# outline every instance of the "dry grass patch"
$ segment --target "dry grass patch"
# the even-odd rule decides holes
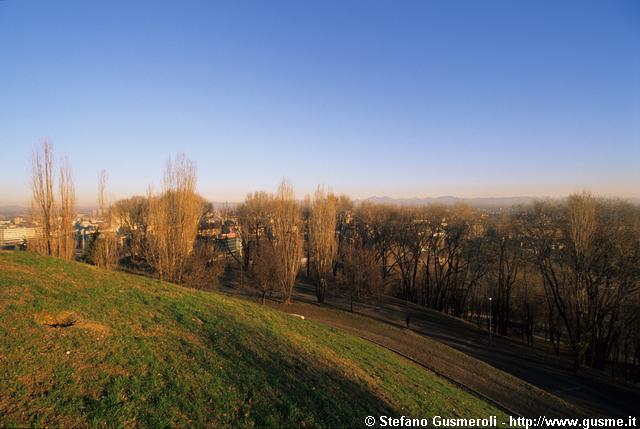
[[[40,324],[55,328],[64,328],[72,326],[76,324],[80,317],[75,312],[69,311],[61,311],[53,314],[46,312],[37,313],[34,317],[35,321]]]
[[[111,329],[107,326],[101,323],[82,318],[78,313],[71,311],[62,311],[56,313],[44,312],[38,313],[33,317],[37,323],[51,328],[78,328],[96,333],[102,335],[107,335],[111,333]]]

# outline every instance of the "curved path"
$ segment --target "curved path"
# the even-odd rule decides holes
[[[410,314],[412,331],[443,343],[465,354],[563,399],[569,404],[573,404],[587,415],[600,415],[610,417],[639,415],[640,388],[617,381],[595,370],[585,369],[577,373],[570,370],[571,362],[565,358],[556,356],[546,350],[534,349],[506,337],[494,336],[490,345],[487,331],[478,328],[473,324],[454,317],[391,297],[383,297],[374,303],[358,303],[354,310],[359,314],[400,327],[405,327],[406,316]],[[296,288],[294,300],[311,304],[316,302],[313,286],[300,283]],[[327,304],[343,309],[348,309],[347,299],[335,294],[328,297]]]

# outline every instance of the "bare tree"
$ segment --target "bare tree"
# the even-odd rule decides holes
[[[574,355],[574,368],[578,369],[583,363],[586,349],[586,334],[589,329],[586,317],[586,310],[589,281],[587,272],[596,225],[595,206],[595,201],[590,195],[574,196],[570,198],[567,208],[567,221],[555,225],[552,235],[542,242],[549,247],[541,248],[539,263],[545,286],[547,291],[564,322]],[[557,236],[559,241],[553,240]]]
[[[59,211],[58,256],[64,259],[70,260],[74,258],[75,243],[73,227],[73,223],[75,216],[75,211],[76,197],[73,176],[70,164],[68,158],[64,157],[61,162],[60,168],[59,185],[59,195],[60,207]]]
[[[337,197],[336,204],[337,215],[336,218],[337,248],[337,253],[333,267],[333,275],[335,276],[341,263],[343,254],[343,247],[346,238],[352,225],[351,219],[353,208],[353,202],[349,196],[342,194]]]
[[[193,252],[189,255],[185,264],[183,275],[183,283],[188,286],[197,289],[204,289],[211,290],[216,288],[219,283],[219,278],[225,268],[221,256],[221,252],[218,248],[213,240],[207,239],[203,239],[195,241]]]
[[[309,278],[311,277],[311,254],[310,231],[310,226],[312,210],[312,206],[313,204],[310,195],[306,195],[304,200],[302,204],[302,214],[304,229],[304,246],[306,277]]]
[[[401,294],[402,298],[413,302],[418,302],[418,274],[423,251],[426,245],[429,236],[426,223],[421,218],[420,210],[408,208],[401,210],[394,223],[394,243],[391,249],[391,253],[397,265],[401,280]]]
[[[337,251],[336,230],[336,198],[332,194],[327,195],[323,188],[319,186],[316,191],[314,197],[309,222],[309,246],[310,250],[309,254],[312,262],[313,273],[316,283],[316,291],[318,302],[324,302],[327,285],[327,275],[332,271],[334,259]]]
[[[74,255],[75,244],[73,232],[73,222],[75,215],[75,190],[72,171],[68,158],[62,157],[60,165],[58,183],[58,196],[55,195],[56,184],[54,155],[52,145],[48,142],[43,142],[40,147],[34,150],[32,158],[32,189],[33,197],[32,206],[34,219],[41,225],[41,234],[37,239],[31,242],[31,247],[35,250],[46,255],[55,256],[70,260]]]
[[[270,244],[268,244],[261,247],[259,252],[256,252],[254,257],[253,272],[253,281],[260,295],[262,304],[265,304],[266,295],[277,288],[279,279],[283,276],[281,272],[282,267],[278,263],[274,249]]]
[[[503,335],[507,335],[511,317],[511,303],[513,290],[523,265],[524,251],[522,245],[522,240],[516,228],[515,220],[512,215],[505,212],[489,230],[488,237],[490,246],[491,260],[486,261],[491,264],[490,277],[491,282],[495,286],[492,294],[495,298],[494,315],[496,330]],[[530,310],[532,306],[524,306],[525,309]],[[524,295],[525,300],[528,295]]]
[[[244,286],[245,275],[252,280],[251,285],[256,286],[262,297],[263,304],[266,293],[274,291],[273,269],[277,268],[271,244],[268,240],[268,236],[271,232],[270,224],[273,207],[273,196],[265,192],[260,191],[248,195],[243,203],[237,207],[236,211],[239,225],[241,242],[243,251],[241,256],[233,252],[231,256],[239,263],[241,270],[241,285]]]
[[[343,257],[343,271],[342,269],[343,286],[348,292],[350,304],[350,311],[353,312],[353,306],[356,299],[360,299],[365,295],[377,294],[383,282],[382,272],[378,269],[378,256],[376,251],[372,244],[372,238],[367,229],[361,229],[358,234],[345,241]]]
[[[36,250],[52,257],[56,253],[55,232],[57,219],[56,212],[56,204],[54,190],[54,158],[52,144],[46,141],[34,150],[32,158],[32,182],[33,204],[35,211],[34,216],[42,227],[41,235],[34,244]]]
[[[587,193],[571,196],[565,205],[557,207],[546,204],[539,204],[536,211],[535,225],[532,237],[538,257],[538,265],[548,297],[563,322],[574,359],[574,370],[578,368],[585,362],[602,369],[611,350],[616,335],[621,305],[638,291],[638,234],[631,219],[637,216],[637,210],[626,210],[623,206],[596,199]]]
[[[164,173],[161,194],[155,195],[151,191],[149,197],[149,209],[150,231],[148,239],[148,261],[154,268],[161,279],[181,283],[188,256],[192,253],[204,202],[196,193],[196,165],[180,153],[173,162],[169,158]]]
[[[117,257],[118,253],[117,244],[117,238],[113,228],[113,213],[111,207],[106,191],[108,176],[106,170],[102,170],[99,177],[98,186],[98,200],[99,212],[98,214],[101,219],[101,224],[96,231],[92,244],[93,254],[93,262],[98,266],[108,270],[113,268],[117,263]]]
[[[135,196],[130,198],[119,200],[113,205],[114,216],[120,226],[125,238],[126,250],[125,257],[131,267],[136,267],[140,265],[144,265],[144,259],[148,226],[149,208],[148,200],[144,197],[140,196]]]
[[[278,283],[282,293],[284,303],[289,303],[299,270],[301,258],[303,254],[302,218],[300,204],[296,201],[293,186],[284,179],[279,186],[274,202],[273,220],[271,225],[273,233],[270,242],[273,247],[276,262],[279,266],[278,273]]]
[[[398,208],[393,206],[383,205],[376,205],[369,203],[363,203],[359,205],[356,213],[356,217],[361,228],[367,229],[370,233],[372,243],[376,251],[381,273],[383,279],[387,279],[397,267],[396,262],[392,256],[392,250],[394,242],[394,223],[398,215]]]
[[[273,196],[265,192],[257,192],[247,195],[245,201],[236,209],[240,230],[243,252],[241,264],[243,271],[251,275],[251,258],[260,253],[260,249],[262,242],[266,240],[266,235],[267,231],[270,226],[271,213],[273,208]]]

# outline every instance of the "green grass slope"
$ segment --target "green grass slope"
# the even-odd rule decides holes
[[[384,349],[340,331],[267,308],[214,293],[201,292],[137,276],[100,270],[80,263],[71,263],[23,252],[0,252],[0,426],[234,426],[362,426],[366,415],[408,416],[426,418],[436,415],[455,417],[505,416],[486,403],[416,365]]]

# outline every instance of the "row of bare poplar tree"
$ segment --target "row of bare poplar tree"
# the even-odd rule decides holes
[[[138,197],[111,203],[106,189],[108,177],[106,171],[101,172],[98,184],[98,211],[101,221],[97,230],[90,239],[84,258],[98,266],[110,269],[118,265],[125,245],[133,256],[144,260],[146,269],[156,274],[159,278],[182,283],[188,263],[191,259],[200,221],[205,205],[205,200],[196,193],[196,165],[183,155],[178,155],[174,161],[168,160],[164,172],[161,190],[158,194],[150,188],[146,197]],[[58,170],[51,143],[45,142],[33,152],[32,165],[33,218],[42,232],[28,243],[29,248],[44,254],[73,260],[78,245],[72,226],[76,216],[75,189],[71,168],[66,158],[62,158]],[[121,242],[120,229],[126,229],[129,242]]]
[[[192,287],[205,287],[216,281],[223,269],[234,265],[264,299],[274,291],[288,304],[301,270],[314,282],[319,303],[324,301],[331,289],[353,301],[386,293],[444,312],[484,323],[491,319],[498,334],[518,334],[532,346],[537,335],[545,337],[559,354],[564,347],[572,354],[576,369],[584,363],[600,369],[613,362],[626,373],[638,375],[640,360],[640,317],[637,311],[640,295],[640,208],[623,201],[596,198],[586,193],[573,195],[564,201],[541,201],[529,206],[497,211],[479,210],[463,205],[450,206],[402,207],[362,203],[354,204],[348,197],[333,195],[322,187],[303,201],[298,201],[291,183],[283,181],[275,194],[255,192],[232,211],[242,244],[242,252],[230,252],[225,259],[214,240],[197,236],[211,205],[196,193],[196,165],[182,155],[166,164],[160,193],[149,190],[148,195],[111,202],[106,200],[106,172],[100,175],[98,203],[104,221],[92,239],[86,259],[108,269],[118,264]],[[32,246],[41,252],[70,259],[73,255],[74,187],[69,163],[61,161],[57,183],[51,146],[45,143],[33,156],[33,204],[44,234]],[[494,303],[489,314],[488,298]]]
[[[62,158],[57,169],[51,144],[45,142],[38,150],[34,151],[32,159],[32,190],[33,194],[32,209],[35,219],[40,226],[42,233],[30,242],[30,248],[41,253],[66,259],[72,259],[74,254],[74,240],[72,227],[75,216],[75,207],[76,201],[75,188],[71,168],[67,158]]]

